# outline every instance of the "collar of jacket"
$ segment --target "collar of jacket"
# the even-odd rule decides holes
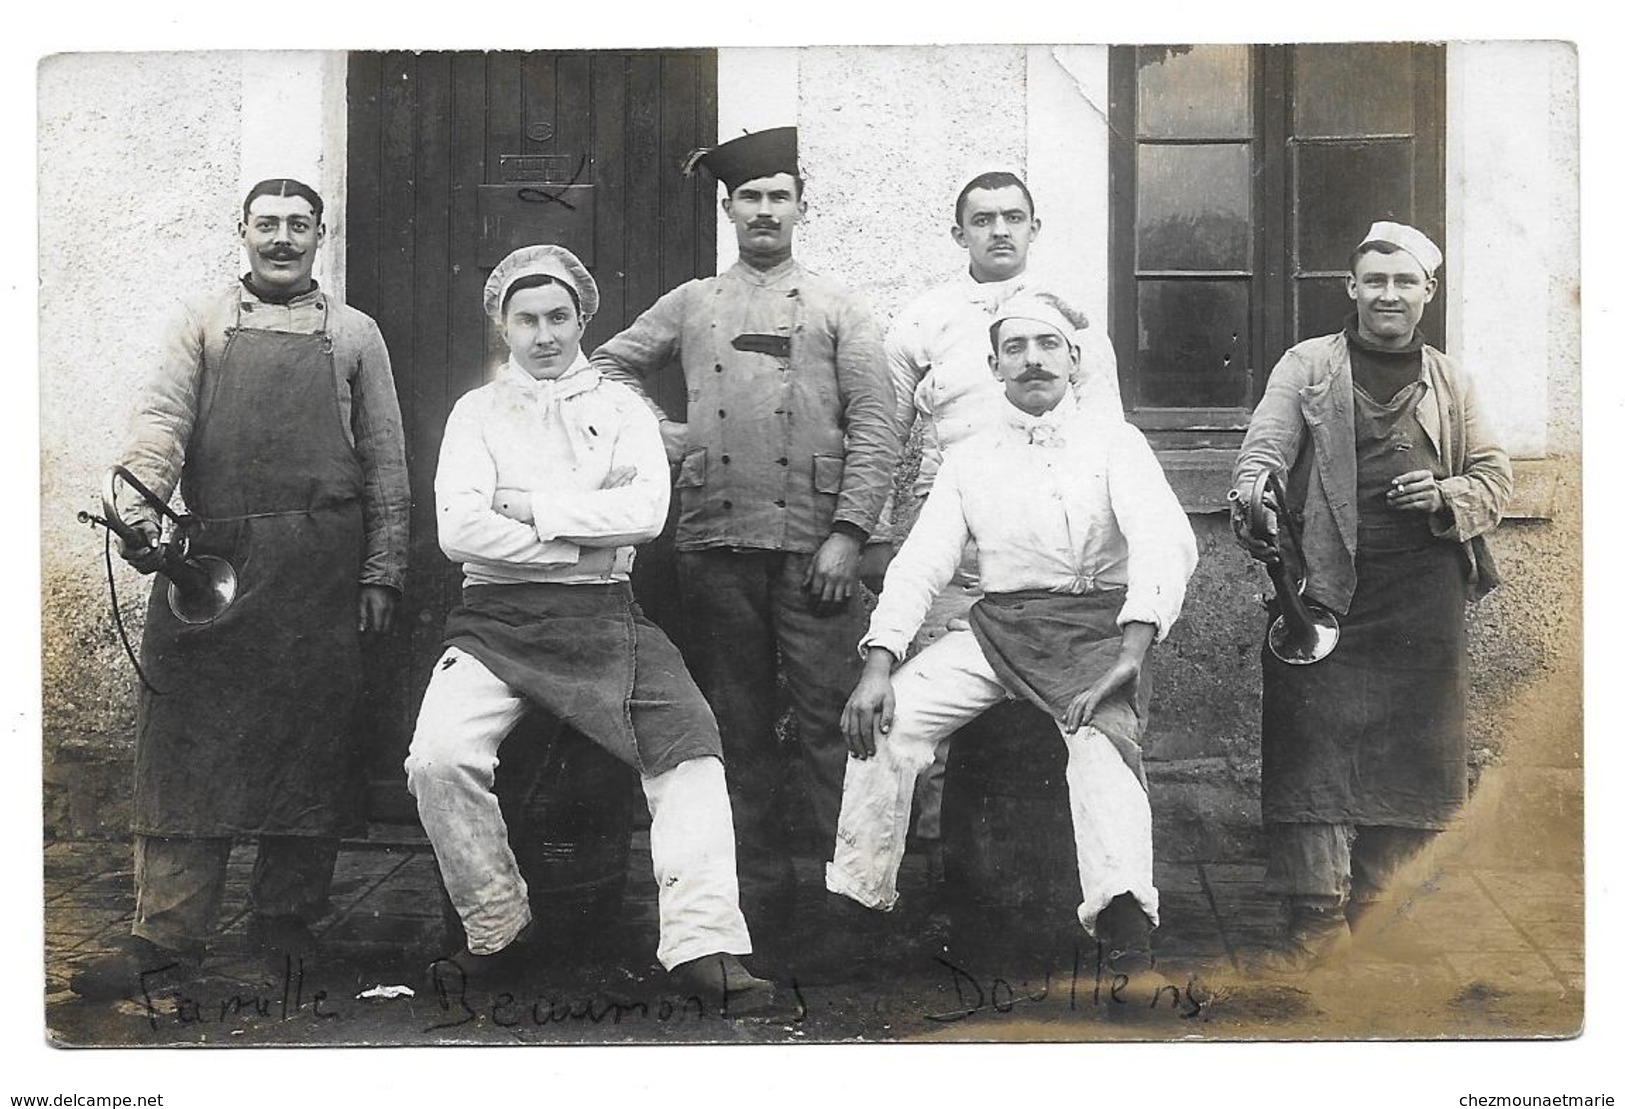
[[[283,308],[292,309],[308,306],[319,308],[323,307],[326,294],[313,279],[309,289],[285,301],[275,301],[267,300],[253,292],[246,279],[240,276],[237,286],[240,304],[267,305]]]
[[[782,262],[766,270],[759,270],[746,264],[741,260],[735,262],[728,272],[729,275],[750,284],[765,286],[773,285],[796,273],[800,268],[798,260],[793,255]]]

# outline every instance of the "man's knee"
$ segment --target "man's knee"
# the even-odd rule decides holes
[[[498,760],[494,754],[475,751],[468,746],[441,736],[430,736],[420,731],[413,739],[404,767],[409,791],[416,797],[421,797],[420,787],[426,783],[436,783],[468,788],[491,789]]]

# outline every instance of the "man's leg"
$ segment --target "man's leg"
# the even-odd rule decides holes
[[[143,974],[164,973],[164,985],[196,975],[206,946],[216,929],[231,845],[230,838],[165,837],[137,834],[134,842],[136,909],[131,934],[113,942],[111,950],[80,967],[70,978],[70,989],[89,1001],[137,996]]]
[[[861,673],[863,664],[856,647],[867,629],[867,617],[856,595],[828,615],[816,612],[801,584],[813,556],[787,554],[772,584],[772,624],[784,664],[786,683],[797,717],[797,731],[808,789],[808,800],[819,841],[825,851],[833,844],[848,751],[840,729],[841,712]]]
[[[1425,852],[1439,836],[1438,830],[1391,826],[1363,826],[1357,826],[1350,849],[1350,890],[1346,913],[1351,927],[1378,907],[1402,869]]]
[[[973,571],[967,576],[966,566],[975,567],[975,552],[969,552],[962,561],[961,569],[933,602],[911,647],[911,653],[917,653],[938,640],[957,624],[962,628],[967,620],[969,610],[980,597]],[[941,813],[948,749],[948,743],[940,743],[932,762],[921,774],[915,790],[915,836],[937,854],[933,864],[941,874]]]
[[[1346,949],[1349,938],[1345,909],[1350,889],[1353,828],[1342,824],[1273,822],[1267,825],[1268,857],[1265,889],[1285,896],[1289,915],[1285,932],[1274,951],[1258,961],[1258,970],[1298,974],[1312,968],[1315,964]]]
[[[679,551],[678,571],[690,624],[688,667],[715,715],[723,749],[726,779],[736,837],[738,878],[744,911],[759,938],[775,932],[787,922],[793,890],[792,870],[784,848],[780,812],[785,760],[775,731],[777,713],[776,660],[769,613],[768,576],[781,557],[773,552]]]
[[[1080,923],[1092,935],[1097,935],[1096,918],[1118,895],[1131,894],[1153,928],[1158,921],[1158,894],[1153,882],[1152,820],[1148,794],[1106,735],[1087,724],[1071,735],[1060,732],[1068,753],[1066,773],[1082,898],[1077,910]]]
[[[527,888],[508,841],[506,824],[492,789],[500,744],[525,711],[525,701],[470,654],[449,647],[437,663],[423,701],[405,766],[409,789],[417,801],[420,819],[431,841],[447,893],[464,924],[469,954],[492,955],[508,947],[531,920]]]
[[[309,928],[325,914],[339,847],[338,839],[321,837],[263,836],[259,840],[250,885],[250,897],[254,912],[250,927],[251,942],[276,958],[284,954],[298,955],[314,943]]]
[[[743,955],[751,952],[751,941],[739,903],[734,825],[728,796],[716,718],[668,637],[640,614],[635,616],[635,667],[630,709],[636,752],[631,756],[640,773],[651,818],[650,842],[660,917],[659,961],[668,969],[701,957],[723,953]]]
[[[214,935],[224,890],[231,843],[230,838],[198,838],[137,835],[135,858],[136,909],[132,933],[159,946],[179,951],[200,951]]]
[[[713,756],[685,760],[675,768],[642,780],[651,818],[650,845],[657,890],[660,925],[658,960],[668,969],[700,957],[721,953],[744,955],[751,953],[751,939],[739,907],[733,827],[722,762]]]
[[[1009,696],[994,676],[971,631],[952,631],[900,667],[893,676],[895,708],[891,731],[882,737],[872,758],[847,760],[833,860],[826,868],[826,887],[870,908],[888,910],[897,902],[896,879],[903,855],[914,785],[918,773],[931,762],[938,743],[971,718]]]

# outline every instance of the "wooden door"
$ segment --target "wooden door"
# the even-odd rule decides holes
[[[709,178],[683,178],[678,169],[689,150],[716,141],[716,60],[712,50],[645,52],[352,53],[348,78],[347,296],[350,302],[377,320],[390,352],[405,427],[413,502],[410,570],[396,631],[367,661],[364,727],[368,746],[369,812],[378,820],[413,820],[401,770],[415,714],[440,644],[443,620],[460,587],[460,570],[439,551],[433,516],[433,478],[444,425],[452,404],[505,358],[504,344],[482,311],[482,287],[492,267],[514,247],[547,241],[571,248],[595,274],[602,302],[583,344],[588,350],[621,330],[667,289],[715,270],[716,207]],[[681,374],[662,374],[657,379],[657,400],[679,416],[684,410]]]

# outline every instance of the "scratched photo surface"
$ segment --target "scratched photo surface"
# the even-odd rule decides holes
[[[55,55],[38,69],[46,1028],[53,1043],[84,1046],[1043,1041],[1570,1037],[1584,1022],[1577,59],[1564,42],[1316,45],[807,47],[535,52],[220,52]],[[683,989],[661,970],[649,816],[634,774],[556,720],[527,716],[503,744],[497,787],[540,932],[525,966],[493,983],[469,983],[440,959],[464,942],[401,767],[463,575],[437,544],[433,475],[451,406],[494,375],[507,350],[481,304],[487,275],[513,249],[538,242],[566,246],[594,275],[601,301],[581,344],[591,354],[682,282],[727,272],[739,248],[711,177],[682,172],[689,153],[746,133],[795,125],[806,207],[792,244],[799,263],[857,295],[887,333],[925,293],[966,278],[967,252],[953,235],[960,186],[988,170],[1018,174],[1033,198],[1030,268],[1071,299],[1111,357],[1127,418],[1144,432],[1193,531],[1198,559],[1177,623],[1151,651],[1141,765],[1150,799],[1158,912],[1154,968],[1122,975],[1078,923],[1079,881],[1060,736],[1036,711],[1003,704],[963,731],[948,753],[938,835],[914,827],[900,865],[897,906],[877,927],[826,905],[823,867],[834,845],[819,832],[786,678],[776,688],[785,781],[778,801],[795,900],[755,937],[776,1002],[749,1016]],[[357,816],[309,950],[267,960],[250,943],[253,840],[232,847],[216,936],[199,974],[152,966],[117,1000],[84,1000],[68,982],[129,930],[135,907],[131,825],[139,680],[124,645],[140,650],[150,582],[106,550],[103,488],[180,301],[228,288],[247,267],[237,225],[248,186],[274,176],[307,181],[325,200],[317,286],[377,321],[399,399],[411,493],[409,562],[391,630],[362,637],[350,801]],[[1379,219],[1419,226],[1444,255],[1422,331],[1470,373],[1477,407],[1511,460],[1513,490],[1487,543],[1503,583],[1466,613],[1468,799],[1428,848],[1402,866],[1335,953],[1299,974],[1260,962],[1288,922],[1284,900],[1267,886],[1261,791],[1261,656],[1271,576],[1235,544],[1226,494],[1247,421],[1285,348],[1344,327],[1348,253]],[[631,583],[645,614],[689,652],[695,616],[678,598],[675,509],[663,535],[640,547]],[[898,537],[914,523],[923,421],[914,422],[892,479]],[[675,417],[700,393],[675,363],[647,376],[649,395]]]

